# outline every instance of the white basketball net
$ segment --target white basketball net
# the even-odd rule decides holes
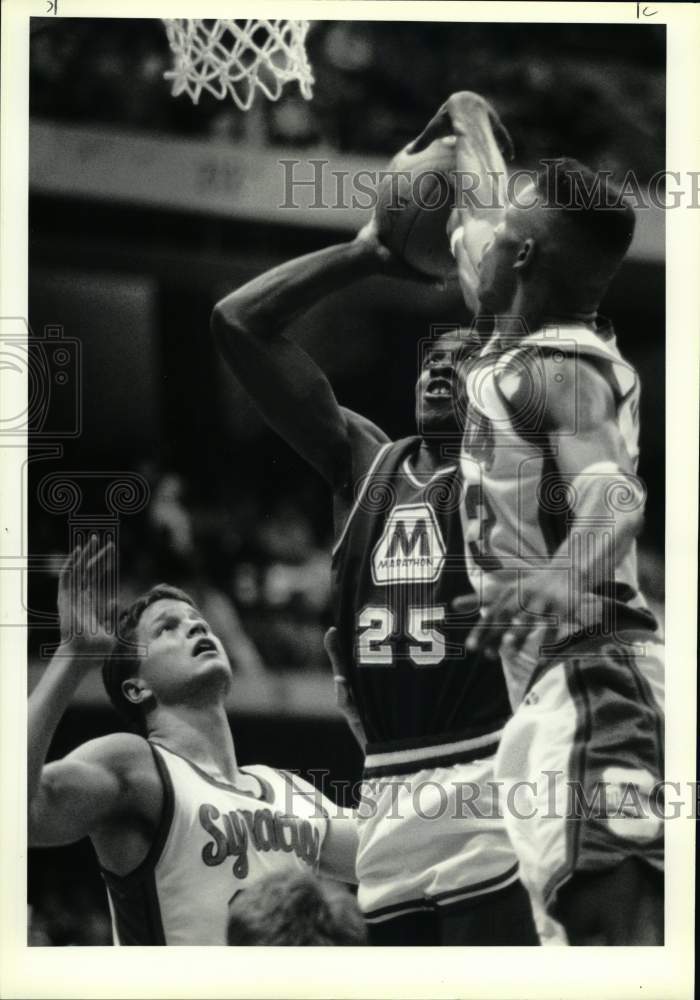
[[[176,58],[173,69],[165,73],[165,78],[172,80],[172,95],[177,96],[185,91],[197,105],[202,90],[207,90],[220,100],[229,94],[241,110],[248,110],[252,105],[257,87],[272,101],[279,98],[286,83],[297,80],[304,98],[311,99],[313,76],[307,59],[304,42],[310,23],[302,20],[244,20],[164,19],[170,47]]]

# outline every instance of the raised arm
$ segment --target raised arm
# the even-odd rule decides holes
[[[97,832],[118,814],[123,816],[132,808],[137,811],[140,805],[132,803],[133,787],[130,777],[134,770],[143,772],[143,758],[148,749],[146,743],[135,736],[119,734],[92,741],[61,760],[46,765],[46,755],[59,721],[86,672],[98,665],[111,647],[109,585],[113,549],[110,543],[99,551],[94,538],[83,550],[78,546],[65,562],[60,575],[58,597],[61,643],[29,699],[28,717],[28,825],[30,847],[68,843]],[[158,808],[157,793],[152,806]]]
[[[356,871],[356,859],[358,844],[357,818],[353,810],[334,805],[325,839],[322,846],[319,871],[322,875],[344,882],[354,884],[358,882]]]
[[[256,403],[267,422],[301,455],[314,466],[336,491],[350,489],[353,479],[364,472],[385,435],[368,421],[352,422],[349,412],[341,408],[324,373],[305,351],[283,333],[289,324],[324,296],[372,274],[391,271],[391,254],[377,240],[373,224],[364,228],[354,240],[294,259],[259,276],[215,304],[210,323],[218,344],[232,371]]]
[[[454,136],[457,173],[457,205],[451,215],[448,230],[452,251],[456,261],[460,286],[466,303],[474,311],[478,311],[478,268],[485,246],[493,239],[493,231],[503,220],[505,213],[507,174],[505,160],[513,158],[513,145],[510,136],[493,107],[481,95],[467,91],[453,93],[440,108],[410,148],[418,152],[439,137]]]

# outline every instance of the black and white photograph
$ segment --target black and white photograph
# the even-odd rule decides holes
[[[4,746],[18,775],[2,799],[19,830],[3,852],[18,887],[1,900],[7,996],[56,996],[51,962],[69,996],[512,996],[691,997],[693,986],[698,395],[698,95],[699,12],[691,4],[272,3],[269,10],[298,18],[166,18],[167,13],[262,13],[267,5],[97,5],[79,0],[8,1],[3,8],[3,202],[0,444],[3,466],[2,613]]]

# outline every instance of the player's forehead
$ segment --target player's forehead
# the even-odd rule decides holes
[[[170,597],[164,597],[156,600],[145,609],[139,621],[139,628],[148,631],[155,629],[161,622],[171,618],[179,620],[190,618],[202,619],[200,613],[189,603],[181,599]]]
[[[434,357],[445,355],[455,360],[474,351],[478,346],[478,338],[471,332],[462,333],[455,331],[442,334],[424,344],[423,359],[424,364]]]

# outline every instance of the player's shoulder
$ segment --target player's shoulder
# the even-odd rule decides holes
[[[83,744],[70,756],[88,763],[97,764],[122,775],[143,773],[153,766],[153,753],[149,742],[143,737],[133,733],[120,732],[98,737]]]
[[[275,768],[267,765],[259,764],[246,764],[240,768],[246,774],[251,774],[256,777],[260,777],[268,779],[271,778],[278,780],[282,772]]]
[[[494,371],[494,378],[502,391],[511,394],[550,386],[555,387],[570,388],[581,382],[593,384],[607,379],[602,375],[599,362],[592,358],[574,351],[567,351],[556,347],[542,346],[538,344],[527,344],[522,347],[505,354]]]
[[[372,444],[380,446],[389,441],[387,435],[369,418],[346,407],[341,407],[348,431],[352,439],[355,438],[364,440]]]
[[[505,350],[497,358],[496,373],[500,383],[515,383],[519,373],[521,385],[525,381],[532,387],[542,386],[567,388],[595,386],[605,383],[612,384],[620,395],[625,395],[637,379],[637,373],[619,352],[612,327],[601,321],[595,329],[584,327],[563,328],[554,337],[551,331],[540,331],[525,337]]]
[[[555,347],[543,347],[539,345],[528,345],[511,353],[494,373],[494,380],[500,395],[507,403],[511,411],[544,429],[548,426],[574,425],[580,428],[582,420],[595,423],[607,418],[615,411],[615,399],[611,383],[594,360],[573,352],[567,352]]]
[[[346,482],[340,483],[335,492],[348,499],[352,499],[351,495],[358,480],[369,472],[381,451],[391,442],[383,430],[367,417],[345,407],[341,407],[345,422],[352,459],[349,478]]]
[[[305,791],[313,790],[314,786],[304,779],[294,771],[262,764],[246,764],[243,769],[246,773],[251,774],[259,778],[267,779],[277,785],[294,785]]]
[[[267,765],[257,763],[255,764],[247,764],[240,769],[245,775],[252,776],[265,788],[271,789],[272,796],[277,799],[286,786],[290,783],[291,778],[291,774],[285,770]]]
[[[397,476],[401,478],[405,460],[412,460],[422,445],[424,439],[419,435],[415,434],[409,436],[392,440],[388,439],[374,450],[373,456],[357,479],[356,486],[355,499],[360,495],[364,494],[373,486],[377,486],[382,493],[388,488],[391,493],[397,485]],[[369,504],[368,510],[376,509],[375,505]],[[385,513],[382,509],[381,516]]]
[[[294,771],[257,764],[259,765],[246,765],[245,771],[273,784],[284,797],[286,811],[295,812],[294,805],[302,801],[307,807],[311,804],[319,815],[328,815],[334,804],[312,783]]]

